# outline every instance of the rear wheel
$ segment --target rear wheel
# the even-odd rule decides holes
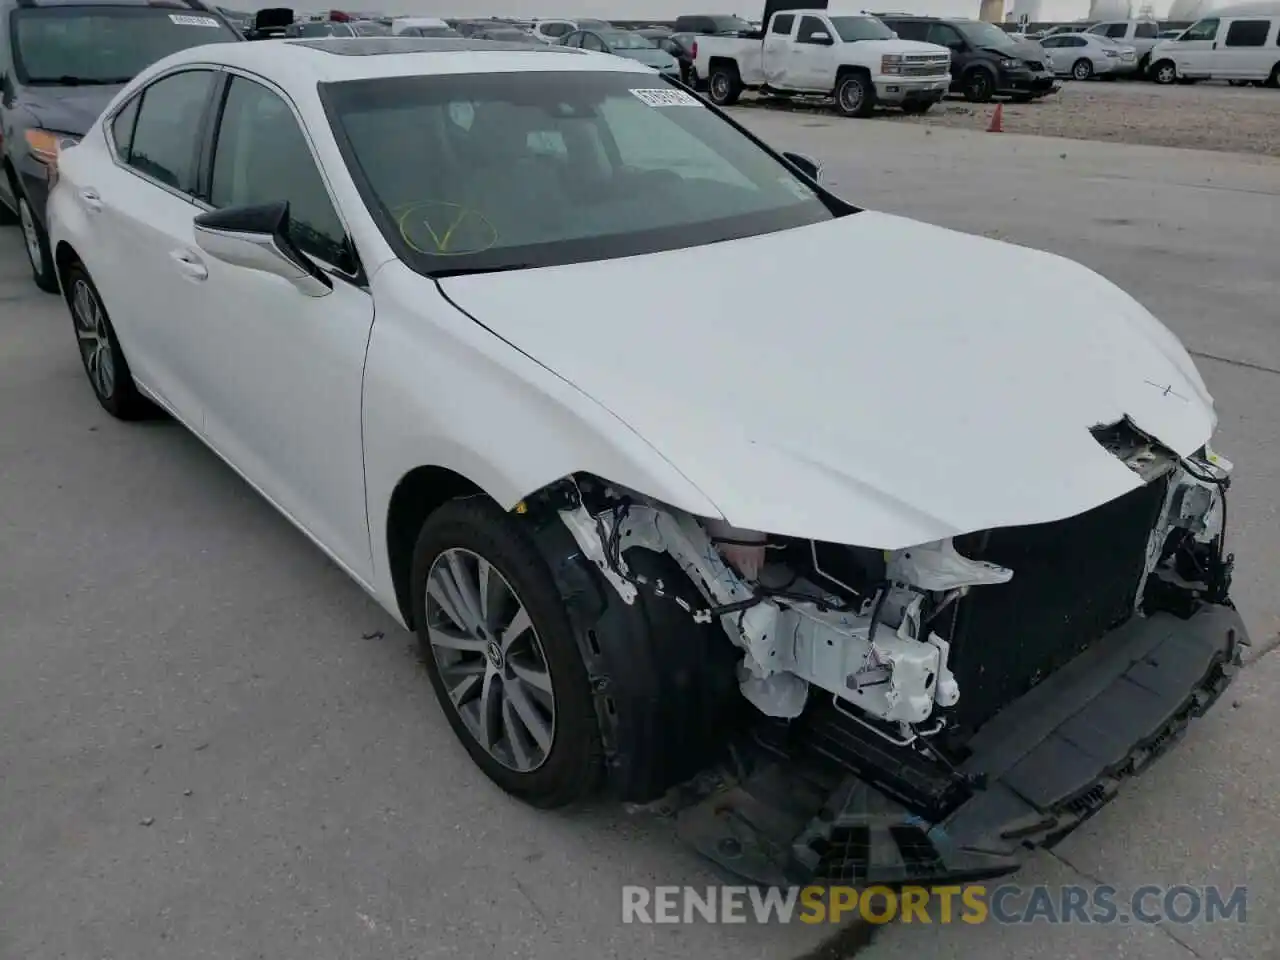
[[[560,807],[588,796],[600,782],[603,751],[587,675],[565,607],[544,559],[515,521],[493,503],[479,496],[447,502],[426,520],[415,546],[412,573],[414,619],[430,681],[452,728],[480,769],[502,789],[539,808]]]
[[[1175,64],[1170,60],[1163,60],[1156,63],[1151,72],[1151,78],[1156,84],[1163,85],[1169,85],[1174,83],[1177,79],[1177,72]]]
[[[109,317],[93,282],[81,264],[75,263],[66,269],[64,277],[65,296],[70,309],[82,363],[98,402],[110,415],[123,420],[143,419],[155,413],[155,407],[138,391]]]
[[[1092,63],[1089,59],[1081,58],[1075,62],[1072,68],[1071,74],[1073,78],[1078,81],[1084,81],[1090,79],[1094,74],[1094,68]]]
[[[1277,63],[1274,67],[1267,81],[1265,81],[1265,86],[1273,88],[1280,87],[1280,63]]]
[[[841,115],[849,117],[866,117],[872,114],[875,104],[875,88],[866,74],[859,72],[848,72],[838,78],[834,94],[835,107]]]
[[[737,102],[743,90],[741,81],[735,68],[724,66],[718,66],[713,68],[708,80],[708,91],[711,101],[719,106],[730,106]]]

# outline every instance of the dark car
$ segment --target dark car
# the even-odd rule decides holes
[[[735,15],[680,15],[676,20],[672,32],[710,35],[749,32],[754,29],[749,21]]]
[[[952,51],[952,91],[961,93],[970,102],[986,102],[996,95],[1008,95],[1019,101],[1027,101],[1052,92],[1055,88],[1055,79],[1051,69],[1035,48],[1022,48],[1017,41],[997,26],[981,21],[958,18],[938,18],[882,14],[878,18],[903,39],[927,42],[947,47]]]
[[[0,29],[0,125],[4,172],[0,179],[0,204],[20,223],[36,283],[43,290],[57,293],[58,283],[46,233],[45,205],[60,150],[80,139],[124,84],[152,63],[179,50],[206,43],[240,41],[242,37],[217,10],[193,0],[163,4],[152,0],[113,0],[88,4],[79,0],[24,0],[3,3]]]

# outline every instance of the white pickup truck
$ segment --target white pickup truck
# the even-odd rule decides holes
[[[809,95],[831,97],[841,115],[868,116],[877,104],[900,106],[905,112],[924,113],[945,94],[950,85],[950,50],[934,44],[902,40],[875,17],[865,13],[841,13],[820,9],[795,9],[773,13],[763,33],[698,37],[693,54],[697,75],[706,79],[711,101],[720,106],[732,105],[746,88],[780,96]]]

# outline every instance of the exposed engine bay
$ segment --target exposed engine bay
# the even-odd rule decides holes
[[[722,521],[699,519],[598,481],[578,480],[577,505],[559,514],[581,548],[628,604],[643,590],[662,595],[668,586],[631,571],[626,556],[633,547],[671,555],[696,587],[706,605],[681,604],[697,622],[717,622],[742,653],[737,679],[743,696],[765,716],[798,718],[815,692],[828,695],[836,709],[901,747],[938,734],[948,726],[949,712],[965,694],[951,667],[950,616],[971,592],[997,590],[1017,577],[1017,569],[962,554],[953,538],[893,552],[793,539],[735,528]],[[1206,449],[1199,458],[1181,460],[1123,423],[1097,431],[1099,440],[1143,478],[1146,491],[1163,492],[1158,516],[1151,518],[1131,584],[1124,585],[1128,615],[1144,613],[1148,607],[1188,612],[1200,597],[1226,596],[1231,565],[1222,548],[1230,462]],[[1094,543],[1099,552],[1114,549],[1115,543]],[[1119,626],[1116,616],[1105,627]]]
[[[1025,848],[1052,845],[1115,795],[1122,780],[1141,771],[1218,698],[1233,676],[1248,635],[1229,598],[1232,558],[1225,550],[1226,496],[1233,465],[1208,448],[1181,458],[1126,421],[1094,429],[1094,438],[1139,477],[1133,491],[1082,514],[1035,525],[982,531],[900,550],[884,550],[772,535],[693,516],[596,477],[578,475],[540,493],[538,528],[577,627],[596,697],[609,767],[623,800],[678,812],[684,839],[724,867],[758,881],[894,882],[993,877],[1015,871]]]

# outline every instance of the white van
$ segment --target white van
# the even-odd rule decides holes
[[[1149,76],[1158,84],[1171,84],[1178,80],[1221,79],[1239,82],[1264,82],[1269,86],[1280,86],[1280,6],[1272,4],[1263,12],[1249,13],[1250,8],[1232,7],[1217,12],[1212,16],[1200,19],[1175,39],[1161,41],[1151,50]]]

